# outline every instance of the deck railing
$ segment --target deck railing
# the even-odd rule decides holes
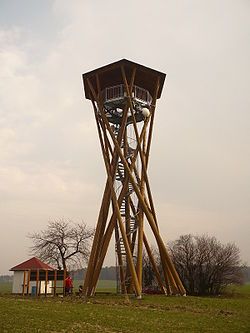
[[[122,100],[127,96],[124,85],[120,84],[121,85],[118,85],[106,88],[103,92],[104,103],[112,102],[115,101]],[[134,85],[133,87],[132,94],[132,98],[140,102],[145,103],[149,105],[152,103],[152,98],[150,94],[147,90],[140,87]]]

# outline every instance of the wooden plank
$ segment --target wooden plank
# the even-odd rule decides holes
[[[39,269],[37,269],[36,274],[36,296],[40,295],[39,290]]]
[[[31,270],[28,270],[27,279],[27,287],[26,294],[29,295],[30,280]]]
[[[54,270],[54,282],[53,291],[53,295],[56,296],[57,281],[57,270]]]
[[[47,295],[47,290],[48,276],[48,271],[46,268],[45,273],[45,298]]]
[[[24,271],[23,274],[23,281],[22,292],[23,297],[25,293],[26,279],[26,271]]]
[[[65,285],[65,281],[67,276],[67,272],[65,268],[64,270],[64,274],[63,285],[63,293],[64,297],[66,294]]]

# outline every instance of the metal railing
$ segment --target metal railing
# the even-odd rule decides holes
[[[118,85],[112,87],[109,87],[104,90],[105,94],[104,97],[104,102],[112,101],[114,100],[118,100],[124,98],[125,94],[124,87],[124,85],[122,84]]]
[[[137,86],[134,86],[133,88],[134,98],[139,101],[145,102],[150,105],[152,102],[152,98],[148,91],[147,90]]]
[[[103,93],[104,103],[112,102],[115,101],[122,100],[127,96],[124,85],[120,84],[121,85],[118,85],[106,88],[105,89],[102,93]],[[133,87],[132,94],[132,98],[137,101],[140,102],[145,103],[149,105],[152,103],[152,98],[150,94],[147,90],[140,87],[134,85]]]

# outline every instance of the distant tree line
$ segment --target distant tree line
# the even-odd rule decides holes
[[[3,282],[12,282],[13,280],[13,276],[11,275],[0,275],[0,283]]]
[[[103,280],[116,280],[117,276],[116,266],[110,266],[108,267],[103,267],[100,274],[100,279]],[[75,280],[83,280],[86,272],[86,267],[82,269],[74,270],[71,272],[72,276]],[[241,267],[240,269],[242,273],[243,279],[243,283],[249,283],[250,281],[250,267]],[[12,282],[13,278],[13,275],[0,275],[0,282]],[[146,285],[147,283],[147,278],[148,277],[144,276],[145,282]],[[148,270],[144,270],[147,271],[148,273]]]
[[[250,283],[250,268],[249,266],[246,266],[242,267],[242,273],[243,279],[243,283]]]
[[[107,267],[107,266],[101,269],[99,280],[116,280],[117,276],[117,268],[114,266]],[[82,268],[84,269],[80,269],[71,271],[72,278],[75,280],[83,280],[85,277],[86,272],[86,268]]]

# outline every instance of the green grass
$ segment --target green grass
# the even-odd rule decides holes
[[[0,282],[0,294],[7,294],[12,292],[12,282]]]
[[[225,289],[225,294],[229,296],[235,296],[246,297],[250,297],[250,284],[248,283],[249,284],[239,285],[234,285],[228,286],[226,290]]]
[[[78,297],[36,298],[28,297],[0,296],[0,333],[25,332],[91,332],[122,332],[126,333],[133,332],[139,333],[168,332],[172,333],[179,332],[217,332],[222,333],[235,332],[239,333],[250,332],[250,285],[238,288],[236,292],[230,296],[216,297],[168,297],[160,295],[146,295],[142,300],[138,300],[133,297],[127,298],[120,296],[99,294],[95,297],[87,300]]]
[[[116,281],[110,280],[99,280],[97,286],[97,292],[116,292]]]

